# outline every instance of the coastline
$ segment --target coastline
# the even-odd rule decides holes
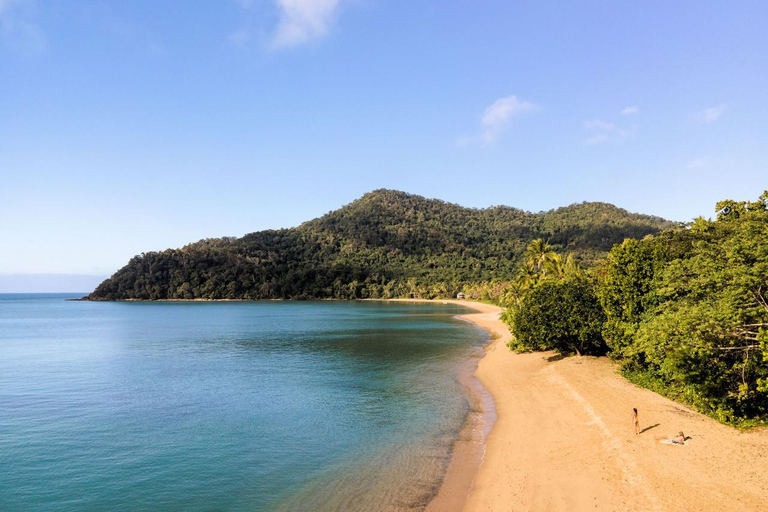
[[[460,373],[459,380],[463,387],[470,405],[470,411],[466,421],[456,438],[444,477],[436,493],[425,508],[425,512],[459,512],[463,510],[472,490],[475,479],[482,465],[486,452],[486,440],[498,419],[492,393],[487,389],[479,375],[479,368],[491,348],[500,344],[504,349],[511,336],[507,326],[498,318],[503,310],[499,306],[476,302],[452,299],[389,299],[390,302],[399,302],[453,304],[463,306],[476,311],[456,316],[489,332],[491,340],[483,346],[476,359]]]
[[[427,509],[476,511],[501,510],[764,510],[768,487],[768,429],[738,431],[653,392],[630,383],[617,373],[617,365],[607,358],[563,356],[551,352],[514,354],[505,346],[511,335],[499,318],[501,307],[459,300],[439,301],[473,308],[478,312],[459,316],[490,331],[496,338],[487,346],[474,374],[493,399],[497,419],[486,438],[484,455],[466,493],[450,472],[472,466],[461,451],[455,449],[440,490]],[[680,429],[691,438],[687,446],[672,446],[659,443],[659,438],[676,434]],[[638,407],[642,432],[636,437],[629,418],[632,407]]]
[[[458,377],[470,406],[470,410],[466,420],[453,443],[445,473],[434,494],[425,504],[425,510],[433,512],[459,512],[463,509],[485,454],[486,446],[485,441],[496,420],[496,413],[491,393],[486,389],[477,375],[478,366],[487,353],[488,348],[498,343],[506,344],[510,337],[507,326],[498,319],[502,309],[497,306],[483,303],[451,299],[359,299],[365,301],[404,302],[419,303],[453,304],[462,306],[476,311],[455,316],[490,332],[490,341],[478,349],[461,369]],[[183,303],[198,302],[264,302],[281,301],[284,299],[260,300],[256,301],[244,299],[159,299],[153,300],[126,299],[112,302],[179,302]],[[86,297],[76,299],[66,299],[70,301],[92,301]],[[335,301],[339,299],[324,299],[328,301]]]
[[[499,317],[501,307],[461,300],[391,299],[402,302],[428,302],[460,305],[476,311],[456,316],[488,330],[494,338],[484,348],[479,359],[472,357],[459,376],[472,406],[468,418],[453,445],[444,477],[425,506],[427,511],[548,510],[763,510],[768,488],[768,428],[741,432],[631,383],[617,373],[617,365],[607,358],[561,356],[552,352],[512,353],[505,345],[512,335]],[[691,439],[687,446],[660,445],[657,437],[675,435],[681,429]],[[631,407],[638,407],[642,433],[635,437],[630,421]],[[483,392],[490,397],[490,403],[483,402]],[[489,410],[496,416],[488,421]]]

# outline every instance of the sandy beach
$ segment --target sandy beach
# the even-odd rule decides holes
[[[477,465],[472,458],[462,462],[462,449],[456,449],[442,488],[427,510],[506,511],[538,510],[765,510],[768,505],[768,433],[765,429],[740,432],[625,380],[616,372],[616,365],[606,358],[582,357],[560,357],[553,353],[514,354],[505,346],[511,334],[499,319],[500,307],[464,301],[450,301],[479,311],[462,317],[492,332],[495,337],[478,365],[475,375],[493,397],[497,419],[486,440],[485,453],[473,481],[467,483],[467,472]],[[687,446],[665,445],[657,440],[682,430],[690,439]],[[638,407],[642,433],[635,437],[630,417],[632,407]],[[463,507],[461,498],[469,493]]]

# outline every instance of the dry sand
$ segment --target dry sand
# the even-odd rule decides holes
[[[486,440],[486,451],[463,509],[468,511],[591,510],[768,510],[768,430],[739,432],[652,392],[633,385],[617,374],[616,367],[609,359],[586,357],[561,358],[552,353],[514,354],[505,346],[511,335],[499,319],[500,307],[463,301],[449,301],[479,310],[463,317],[491,331],[496,337],[479,363],[476,375],[493,397],[498,418]],[[473,463],[462,463],[460,451],[455,453],[442,489],[427,510],[460,509],[458,498],[469,486],[451,481],[451,472],[459,474]],[[673,435],[682,429],[691,439],[686,447],[660,444],[656,437]],[[638,407],[642,433],[635,437],[630,415],[633,407]]]

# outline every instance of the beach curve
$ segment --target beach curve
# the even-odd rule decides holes
[[[478,312],[459,316],[490,331],[494,337],[474,374],[492,396],[497,418],[485,441],[485,453],[473,479],[451,478],[451,473],[473,464],[461,461],[462,453],[455,450],[442,486],[426,510],[505,511],[530,510],[764,510],[768,495],[768,430],[758,429],[742,432],[719,423],[684,406],[631,383],[618,374],[616,365],[607,358],[585,357],[562,357],[552,352],[515,354],[505,346],[512,336],[499,317],[502,310],[498,306],[461,300],[439,301],[465,306]],[[691,439],[687,446],[671,446],[658,443],[658,436],[674,434],[682,429]],[[638,408],[643,432],[635,437],[629,416],[633,406]]]

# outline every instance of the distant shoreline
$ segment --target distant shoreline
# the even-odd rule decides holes
[[[90,299],[86,297],[79,298],[69,298],[64,300],[69,301],[107,302],[145,302],[149,303],[164,302],[297,302],[328,301],[351,302],[355,300],[329,298],[324,298],[300,300],[296,299],[285,299],[281,298],[275,299],[206,299],[202,298],[190,299],[106,299]],[[367,300],[365,299],[354,299],[357,300]]]

